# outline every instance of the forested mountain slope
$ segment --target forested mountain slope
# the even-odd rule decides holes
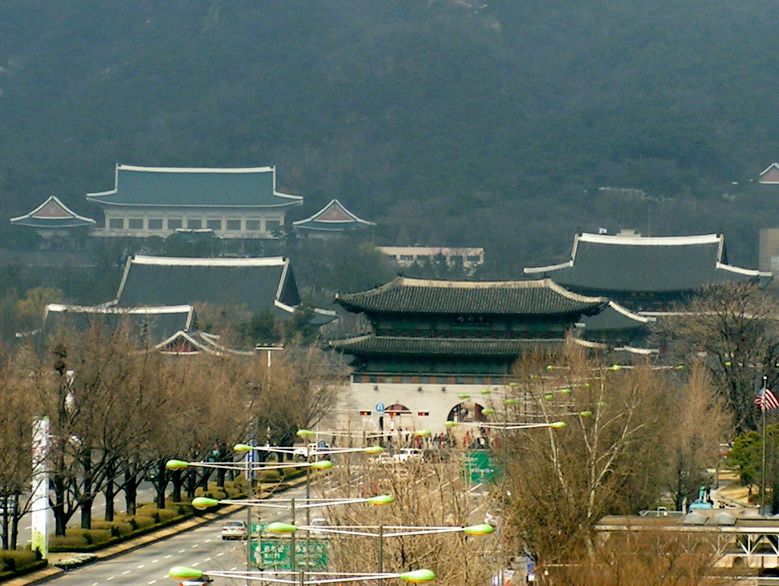
[[[99,216],[84,201],[84,192],[111,189],[115,164],[210,166],[277,165],[280,189],[307,196],[304,217],[335,196],[360,215],[380,223],[380,242],[486,245],[491,274],[516,274],[523,265],[566,258],[574,231],[629,227],[654,234],[725,231],[733,263],[755,265],[758,227],[779,224],[779,190],[748,183],[779,155],[778,79],[773,70],[779,46],[773,0],[652,0],[506,0],[501,2],[360,0],[307,1],[271,0],[121,0],[86,1],[4,0],[0,5],[0,213],[4,217],[25,212],[52,193],[77,210]],[[642,188],[652,199],[601,194],[598,186]]]

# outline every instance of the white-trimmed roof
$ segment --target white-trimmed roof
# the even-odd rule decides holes
[[[283,257],[264,257],[242,258],[210,258],[166,257],[139,255],[134,255],[132,262],[135,264],[154,265],[161,266],[199,266],[232,267],[271,266],[282,266],[289,262]]]
[[[39,217],[36,215],[51,202],[53,201],[67,213],[69,214],[69,217],[92,224],[96,223],[94,219],[88,218],[75,213],[58,198],[54,195],[51,195],[42,203],[37,207],[28,213],[20,216],[15,217],[10,219],[10,222],[16,222],[31,218],[44,219],[51,219],[47,217]]]
[[[377,225],[373,222],[369,221],[360,218],[349,210],[337,199],[333,199],[321,209],[311,216],[307,218],[293,222],[294,227],[311,222],[318,222],[337,225],[355,222],[366,225]],[[323,219],[319,217],[328,212],[332,206],[335,206],[342,212],[351,219],[335,220]]]
[[[768,173],[773,170],[779,172],[779,163],[774,162],[761,172],[759,176],[761,178]],[[764,180],[760,179],[758,183],[769,184],[779,184],[779,180]]]

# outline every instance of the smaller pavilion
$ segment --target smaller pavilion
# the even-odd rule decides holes
[[[373,222],[365,220],[350,211],[336,199],[332,199],[327,205],[313,215],[305,219],[293,222],[294,229],[302,236],[316,238],[324,238],[358,230],[362,230],[377,225]]]
[[[12,225],[31,227],[43,238],[60,237],[73,235],[74,230],[90,228],[95,225],[95,220],[77,214],[70,209],[56,196],[52,195],[29,213],[9,219]]]

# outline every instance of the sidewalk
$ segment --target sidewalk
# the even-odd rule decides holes
[[[757,506],[749,502],[749,493],[748,488],[739,484],[738,474],[729,470],[719,472],[719,488],[711,490],[711,496],[715,503],[715,508],[719,507],[720,503],[724,504],[726,508],[735,508],[753,510],[757,510]]]
[[[176,524],[94,552],[94,557],[84,564],[93,563],[106,560],[134,550],[149,544],[167,539],[177,534],[232,514],[245,508],[243,505],[227,505],[214,512],[206,513],[200,516],[191,518]],[[63,561],[74,559],[83,554],[77,553],[60,552],[49,554],[49,567],[2,583],[8,586],[22,586],[43,583],[65,573],[65,570],[54,565]],[[288,482],[288,489],[297,487],[305,484],[306,478],[302,477]],[[260,498],[268,498],[272,494],[262,491]]]

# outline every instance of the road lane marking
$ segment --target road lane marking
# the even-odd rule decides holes
[[[157,581],[157,580],[153,580],[147,583],[149,585],[155,584]]]
[[[165,556],[164,559],[168,559],[172,557],[172,554],[169,554]]]
[[[157,563],[159,560],[159,558],[155,558],[157,559],[154,559],[150,562],[153,563]]]
[[[121,573],[123,574],[120,575],[126,575],[130,573],[130,570],[127,570]]]
[[[216,554],[217,557],[221,557],[221,556],[225,555],[224,552],[223,552]]]
[[[145,567],[145,564],[140,564],[142,565],[138,565],[137,568],[137,569],[141,569]]]
[[[184,553],[185,551],[185,549],[181,549],[176,553]]]
[[[198,543],[194,544],[190,547],[194,549],[195,548],[199,547],[200,544],[196,544]]]
[[[200,562],[196,562],[192,564],[192,567],[196,567],[200,565]]]
[[[208,557],[203,560],[204,562],[208,562],[212,560],[212,557]]]

